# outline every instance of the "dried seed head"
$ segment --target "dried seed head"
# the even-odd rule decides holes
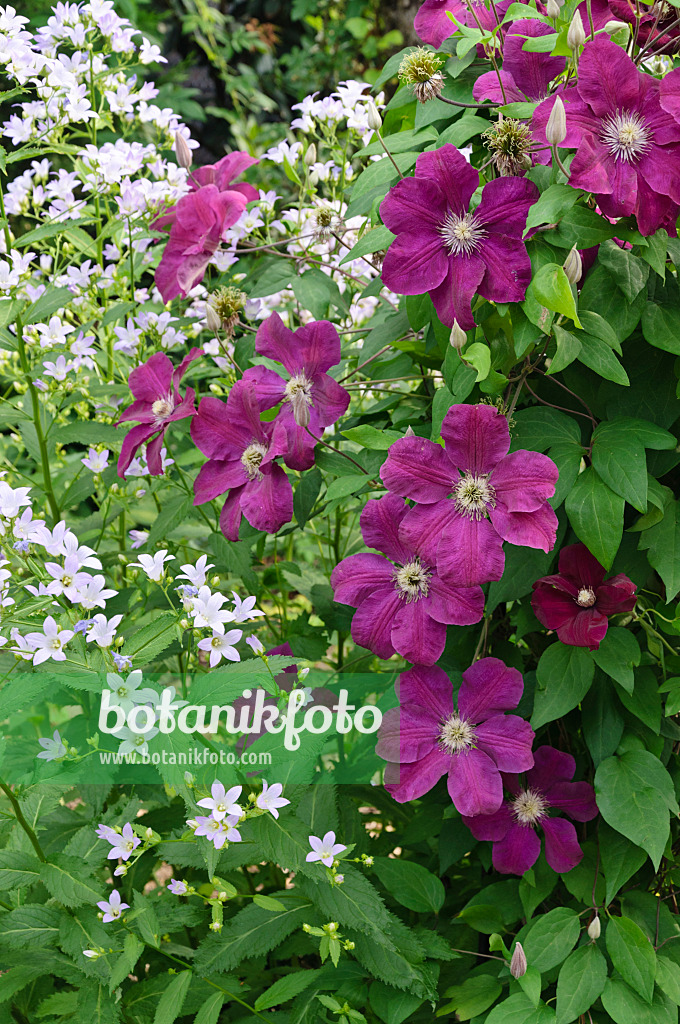
[[[559,146],[564,140],[567,134],[566,113],[564,104],[560,96],[557,96],[546,126],[546,136],[548,143],[552,146]]]
[[[316,209],[311,219],[314,227],[314,237],[316,241],[326,241],[331,238],[333,234],[341,229],[343,224],[342,218],[328,205],[320,204]]]
[[[221,327],[230,337],[236,325],[239,321],[239,313],[244,307],[247,300],[245,293],[234,287],[224,287],[217,290],[206,303],[206,321],[210,330],[215,331]],[[217,322],[217,329],[213,326]]]
[[[581,279],[583,271],[582,264],[582,260],[578,250],[575,245],[570,251],[563,265],[563,268],[570,284],[577,284]]]
[[[567,44],[572,51],[576,51],[585,43],[586,37],[582,19],[578,10],[574,13],[567,35]]]
[[[510,176],[520,174],[527,169],[527,157],[530,163],[529,151],[532,141],[532,137],[530,127],[521,121],[509,118],[502,118],[481,134],[485,144],[492,154],[492,158],[501,176]]]
[[[398,70],[398,77],[402,83],[411,87],[418,101],[424,103],[438,96],[443,89],[444,79],[440,69],[444,63],[443,59],[433,52],[421,47],[405,55]]]
[[[510,964],[510,971],[515,980],[521,977],[527,972],[527,960],[521,943],[516,942],[513,952]]]

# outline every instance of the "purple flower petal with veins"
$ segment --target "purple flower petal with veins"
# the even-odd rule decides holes
[[[494,814],[501,807],[503,794],[501,772],[523,772],[533,765],[532,745],[534,734],[528,722],[505,712],[516,707],[523,693],[523,681],[519,672],[495,658],[484,658],[466,670],[455,703],[451,681],[442,668],[417,666],[401,675],[396,688],[401,706],[388,710],[383,716],[376,752],[388,762],[385,771],[385,786],[397,801],[404,802],[423,796],[446,774],[449,794],[460,813],[469,816]]]

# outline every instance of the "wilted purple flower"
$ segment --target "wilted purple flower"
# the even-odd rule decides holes
[[[421,797],[433,787],[443,775],[448,774],[448,791],[455,806],[462,815],[493,814],[501,805],[504,793],[500,771],[526,771],[534,762],[531,750],[534,734],[528,722],[517,716],[503,713],[516,707],[523,694],[522,674],[495,658],[484,658],[463,672],[462,684],[454,703],[451,680],[441,668],[417,666],[401,675],[396,685],[400,706],[389,710],[383,716],[376,752],[388,762],[385,771],[385,787],[398,802],[406,802]]]
[[[351,629],[354,641],[385,659],[397,652],[414,664],[433,665],[441,655],[446,641],[446,624],[468,625],[479,621],[483,615],[484,597],[480,586],[456,586],[441,579],[435,567],[435,559],[426,559],[418,540],[407,544],[401,536],[400,526],[410,512],[403,499],[394,494],[367,501],[361,515],[361,528],[365,543],[387,555],[364,553],[351,555],[334,568],[331,579],[336,601],[357,607]]]
[[[123,909],[129,909],[129,904],[121,902],[121,897],[119,892],[114,889],[111,893],[108,901],[98,901],[97,905],[103,913],[102,921],[105,923],[120,919]]]
[[[286,428],[277,420],[267,423],[260,422],[261,405],[258,401],[254,381],[239,380],[231,389],[226,404],[213,397],[203,398],[192,421],[191,434],[196,445],[210,459],[199,471],[194,487],[196,506],[228,492],[220,519],[221,529],[229,540],[237,541],[242,513],[255,529],[273,533],[292,518],[293,510],[292,488],[286,473],[274,460],[287,451]]]
[[[312,851],[306,855],[306,862],[313,862],[319,861],[327,867],[332,867],[335,856],[347,849],[346,845],[336,843],[336,837],[334,831],[329,831],[321,838],[314,836],[309,836],[309,841]]]
[[[106,857],[109,859],[119,859],[128,860],[132,853],[141,844],[141,839],[134,835],[131,824],[126,822],[122,830],[122,834],[115,833],[102,836],[113,846]]]
[[[350,394],[325,371],[341,362],[341,343],[336,327],[328,321],[318,321],[305,325],[294,331],[288,329],[277,313],[273,313],[261,326],[257,332],[255,349],[259,354],[283,364],[288,374],[288,380],[261,365],[246,371],[243,380],[253,380],[261,408],[266,409],[282,403],[277,420],[285,426],[289,446],[283,460],[291,468],[297,470],[309,469],[313,464],[315,439],[309,433],[317,436],[342,416],[349,404]]]
[[[123,413],[116,424],[136,420],[140,425],[132,428],[124,438],[117,469],[119,477],[123,477],[137,451],[146,443],[146,455],[150,475],[161,475],[163,471],[161,454],[165,433],[171,422],[191,416],[195,413],[193,388],[187,388],[184,397],[179,394],[179,384],[191,363],[204,353],[201,348],[192,348],[176,369],[167,355],[162,352],[156,353],[130,373],[128,384],[135,400]]]
[[[433,151],[422,153],[416,160],[415,176],[402,179],[391,189],[380,208],[384,223],[396,236],[383,260],[382,277],[386,286],[406,296],[429,292],[441,322],[451,327],[456,322],[466,331],[475,325],[470,305],[474,295],[501,302],[522,301],[531,278],[531,264],[522,237],[529,208],[540,197],[537,187],[527,179],[509,176],[495,179],[483,186],[480,204],[470,211],[470,201],[479,184],[479,173],[452,144],[447,144]]]
[[[399,532],[403,544],[416,547],[430,564],[436,564],[440,577],[460,587],[500,579],[505,565],[502,541],[549,551],[556,541],[557,518],[547,499],[553,495],[558,477],[557,466],[545,455],[524,450],[508,453],[510,438],[507,420],[495,407],[484,405],[453,405],[446,414],[440,430],[446,447],[416,436],[400,438],[390,448],[388,456],[380,474],[388,489],[419,503],[404,518]]]
[[[580,58],[577,85],[559,91],[566,108],[567,135],[561,147],[578,149],[570,167],[569,185],[593,193],[602,212],[608,217],[617,218],[635,214],[642,235],[651,235],[673,215],[680,200],[680,125],[660,104],[660,83],[650,75],[641,73],[628,55],[610,40],[599,38],[587,43]],[[554,101],[554,96],[544,101],[534,112],[533,124],[534,136],[540,146],[546,144],[545,129]],[[550,151],[544,150],[536,156],[542,163],[550,162]]]
[[[575,821],[589,821],[598,814],[593,787],[585,782],[572,782],[576,767],[573,756],[548,746],[543,746],[535,750],[535,765],[526,775],[526,784],[522,786],[518,775],[503,775],[503,781],[514,797],[502,805],[494,814],[463,818],[477,840],[493,841],[493,865],[499,872],[523,875],[537,861],[541,848],[541,842],[535,830],[540,826],[544,833],[546,860],[557,873],[568,872],[578,864],[583,856],[574,826],[562,818],[549,816],[552,809],[562,811]]]
[[[551,34],[551,27],[535,19],[522,19],[511,24],[503,41],[503,59],[502,70],[486,72],[477,79],[473,88],[473,98],[478,101],[487,100],[502,103],[541,99],[547,95],[549,85],[565,68],[565,57],[552,57],[546,53],[535,53],[523,50],[526,37],[534,38]]]
[[[176,880],[173,878],[167,886],[167,890],[173,894],[178,896],[186,894],[188,890],[188,884],[184,881]]]
[[[422,40],[438,49],[447,38],[457,31],[456,24],[448,16],[448,12],[452,13],[458,23],[468,26],[481,28],[488,31],[497,27],[498,23],[496,13],[502,19],[510,4],[510,0],[501,0],[495,4],[495,11],[482,0],[425,0],[415,16],[414,28]]]

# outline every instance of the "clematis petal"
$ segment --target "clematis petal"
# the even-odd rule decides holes
[[[435,620],[429,614],[429,601],[421,599],[410,603],[402,602],[394,617],[391,634],[392,644],[396,652],[413,664],[429,666],[434,664],[443,653],[446,641],[446,625]]]
[[[493,470],[489,481],[506,510],[510,512],[531,512],[539,508],[545,501],[553,496],[559,475],[557,467],[551,458],[539,453],[519,450],[506,455]]]
[[[380,658],[390,658],[395,652],[391,637],[392,626],[395,616],[401,605],[399,596],[392,587],[381,589],[363,600],[352,619],[351,635],[358,645],[372,651]]]
[[[451,763],[451,758],[440,750],[436,749],[421,760],[408,764],[387,763],[384,774],[385,788],[397,802],[403,803],[419,798],[432,789],[443,775],[448,771]]]
[[[487,719],[475,728],[475,732],[478,748],[488,754],[498,766],[499,770],[509,772],[521,772],[530,769],[535,761],[531,750],[535,734],[528,722],[516,715],[497,715]]]
[[[492,855],[493,866],[499,873],[522,875],[533,866],[540,854],[541,844],[539,837],[531,826],[513,822],[505,836],[499,841],[494,843]]]
[[[492,759],[483,751],[471,748],[451,756],[451,766],[448,777],[448,790],[454,805],[460,814],[471,817],[482,814],[490,814],[498,810],[502,803],[503,793],[502,781],[497,767]]]
[[[547,553],[553,548],[555,544],[558,525],[557,517],[553,508],[545,501],[539,508],[530,512],[509,512],[498,506],[489,510],[489,516],[496,531],[505,540],[519,546],[525,546],[542,550]]]
[[[243,513],[252,526],[267,533],[275,533],[293,518],[293,499],[291,483],[283,469],[278,464],[273,464],[269,472],[264,473],[261,480],[248,482],[243,490],[240,504]]]
[[[463,681],[458,694],[458,704],[461,714],[471,722],[476,723],[505,711],[516,708],[522,696],[524,686],[521,673],[517,669],[506,666],[499,658],[487,657],[476,662],[463,672]]]
[[[360,517],[360,522],[363,539],[367,546],[382,552],[394,561],[403,564],[413,558],[413,550],[406,545],[400,537],[399,527],[408,510],[405,500],[394,494],[388,494],[379,499],[370,499],[365,505]]]
[[[397,494],[427,504],[439,501],[447,496],[453,488],[455,480],[455,470],[446,452],[438,445],[426,439],[415,436],[401,438],[393,443],[389,450],[388,457],[381,469],[380,475],[387,488]]]
[[[580,847],[574,825],[565,819],[548,817],[543,819],[541,823],[544,832],[546,861],[557,873],[566,873],[579,864],[583,856],[583,852]]]
[[[372,594],[379,588],[394,591],[393,573],[395,569],[390,562],[380,555],[371,553],[360,553],[349,556],[336,565],[331,574],[331,584],[334,590],[334,599],[340,603],[356,606]]]

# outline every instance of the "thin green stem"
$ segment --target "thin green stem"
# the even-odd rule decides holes
[[[37,837],[34,831],[26,820],[18,800],[8,785],[4,782],[0,780],[0,788],[8,798],[12,805],[17,822],[29,838],[38,858],[42,863],[46,863],[47,859],[41,847]]]

